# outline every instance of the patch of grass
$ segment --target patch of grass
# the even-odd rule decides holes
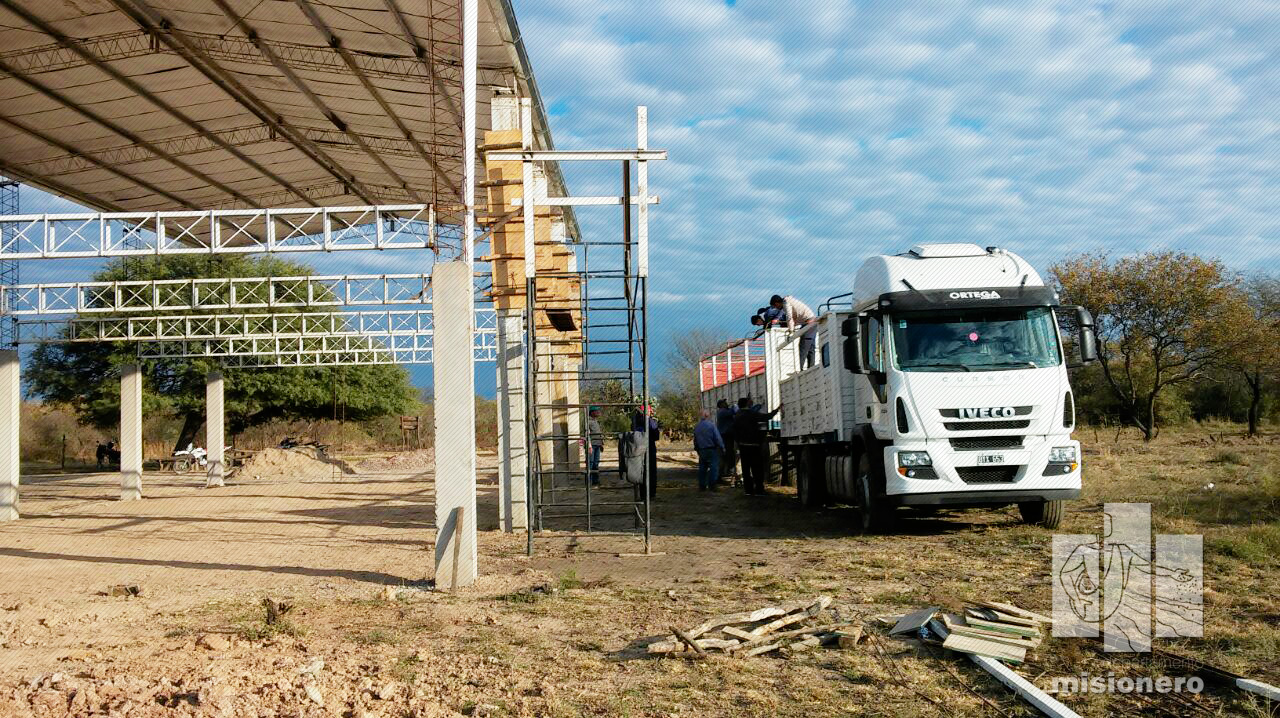
[[[353,637],[354,641],[363,645],[391,645],[398,643],[399,639],[397,635],[390,631],[380,629],[373,629]]]
[[[1223,464],[1231,464],[1241,466],[1247,466],[1249,462],[1238,452],[1233,450],[1221,450],[1212,458],[1212,463]]]
[[[416,682],[418,675],[418,666],[422,663],[415,654],[407,654],[398,659],[396,663],[390,668],[389,673],[399,681],[407,685],[412,685]]]
[[[1274,562],[1280,554],[1280,521],[1269,524],[1258,525],[1239,530],[1231,531],[1224,535],[1215,537],[1207,540],[1210,549],[1219,553],[1236,558],[1255,565]]]
[[[177,626],[165,632],[164,637],[169,639],[187,637],[196,633],[196,629],[190,626]]]
[[[265,620],[255,619],[240,622],[236,624],[236,632],[238,636],[247,641],[261,641],[281,635],[293,637],[300,637],[306,634],[306,629],[286,619],[279,619],[275,624],[268,624]]]
[[[568,569],[558,580],[558,588],[562,591],[566,590],[584,588],[584,583],[577,575],[576,569]]]

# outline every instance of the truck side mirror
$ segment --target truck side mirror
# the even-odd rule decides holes
[[[864,374],[865,370],[861,349],[861,324],[858,317],[851,317],[842,321],[841,332],[844,338],[842,346],[844,366],[847,370],[856,374]]]
[[[1076,306],[1076,320],[1079,332],[1078,341],[1081,363],[1095,362],[1098,358],[1097,342],[1094,319],[1089,311],[1084,306]]]

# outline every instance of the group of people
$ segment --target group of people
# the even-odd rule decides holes
[[[655,407],[651,404],[637,408],[632,417],[632,432],[643,432],[648,427],[648,490],[651,498],[656,496],[657,478],[657,443],[661,436],[661,426],[655,415]],[[591,406],[588,411],[586,444],[588,465],[588,477],[592,486],[600,486],[600,464],[604,447],[604,434],[600,422],[601,411],[599,407]]]
[[[768,455],[765,424],[781,410],[781,406],[770,412],[764,412],[748,398],[743,397],[734,408],[725,400],[719,400],[715,415],[705,409],[701,413],[701,419],[694,429],[694,444],[698,457],[698,483],[700,492],[715,490],[722,480],[736,475],[736,464],[740,463],[743,487],[746,495],[763,495],[768,471]]]
[[[801,369],[814,365],[817,328],[817,316],[810,307],[793,296],[772,295],[768,306],[760,308],[751,318],[751,323],[760,328],[757,337],[766,330],[774,326],[781,326],[802,331],[799,341],[799,352],[801,359]]]

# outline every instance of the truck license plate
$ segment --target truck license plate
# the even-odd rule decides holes
[[[1005,463],[1005,455],[1001,453],[988,453],[986,454],[979,454],[977,457],[977,464],[982,465],[1001,464]]]

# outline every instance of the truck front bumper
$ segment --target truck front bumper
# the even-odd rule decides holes
[[[1061,436],[1026,436],[1022,448],[985,451],[955,450],[946,439],[885,447],[884,454],[886,504],[902,506],[988,506],[1037,501],[1079,498],[1081,491],[1080,443]],[[928,451],[932,462],[932,478],[902,476],[898,471],[897,454],[903,451]],[[1075,446],[1077,462],[1075,466],[1049,463],[1050,453],[1053,446]],[[998,463],[981,463],[991,459],[998,455]]]

